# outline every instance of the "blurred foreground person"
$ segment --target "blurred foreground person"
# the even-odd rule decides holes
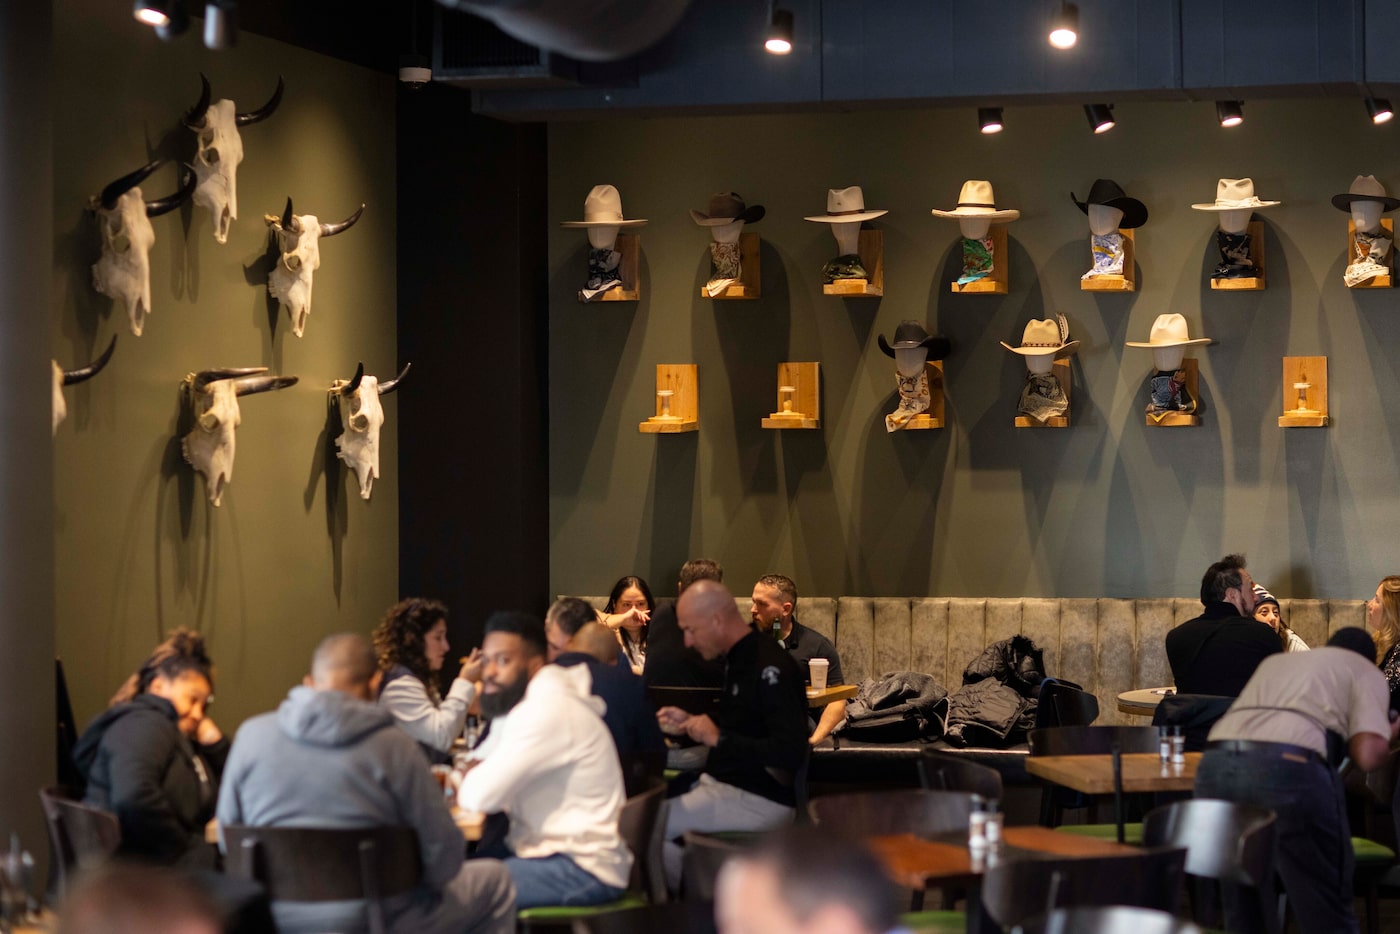
[[[132,863],[110,862],[80,877],[63,900],[59,912],[57,934],[221,934],[223,928],[218,909],[201,887],[182,874],[168,869]]]

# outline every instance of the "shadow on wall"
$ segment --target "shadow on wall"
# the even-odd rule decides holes
[[[257,290],[251,304],[251,325],[262,332],[265,323],[266,342],[264,346],[264,358],[271,361],[269,366],[272,373],[282,372],[283,354],[283,342],[278,332],[280,306],[278,300],[271,295],[268,285],[270,272],[280,259],[281,253],[275,236],[270,233],[266,236],[264,252],[248,260],[243,266],[244,282]],[[282,330],[290,331],[290,320]]]
[[[693,541],[701,540],[700,530],[694,528],[695,519],[700,514],[695,501],[698,488],[696,476],[699,432],[654,435],[655,445],[649,492],[650,529],[649,542],[639,540],[634,561],[634,567],[655,569],[678,568],[693,556],[689,552]]]
[[[338,402],[328,395],[325,420],[321,432],[311,448],[308,479],[303,492],[303,509],[309,513],[313,507],[319,478],[325,477],[325,513],[327,537],[331,546],[332,564],[332,587],[338,607],[341,600],[343,576],[343,549],[348,530],[348,512],[345,471],[337,453],[335,440],[343,431]]]

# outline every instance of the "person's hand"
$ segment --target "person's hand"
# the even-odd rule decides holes
[[[715,747],[719,741],[720,731],[709,715],[702,715],[689,716],[684,725],[684,730],[690,738],[708,747]]]
[[[223,738],[222,732],[211,718],[205,717],[198,725],[195,738],[197,744],[206,746],[215,744]]]
[[[476,683],[481,681],[484,669],[484,660],[481,648],[477,647],[472,649],[471,653],[462,659],[462,665],[458,677],[469,682]]]
[[[656,714],[659,728],[668,735],[678,736],[686,733],[685,723],[691,717],[686,711],[674,706],[667,706],[659,709]]]
[[[621,615],[618,626],[613,628],[625,628],[633,637],[639,637],[644,627],[649,621],[649,614],[646,610],[634,607]]]

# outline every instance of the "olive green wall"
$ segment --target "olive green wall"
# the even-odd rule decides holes
[[[66,367],[88,361],[117,333],[116,354],[105,373],[66,392],[70,414],[54,442],[56,631],[80,728],[169,628],[195,626],[207,633],[219,674],[214,719],[230,730],[250,714],[272,708],[306,670],[311,649],[329,631],[367,629],[397,596],[397,399],[386,396],[380,478],[369,502],[360,501],[354,477],[332,455],[325,392],[333,378],[349,378],[358,360],[383,378],[395,369],[395,81],[391,77],[245,33],[234,50],[211,53],[200,44],[197,19],[189,35],[167,45],[130,17],[130,5],[99,0],[58,0],[55,4],[53,353]],[[200,71],[211,79],[215,98],[231,97],[243,112],[261,106],[282,74],[288,88],[278,113],[241,131],[246,156],[238,174],[239,216],[225,245],[214,242],[209,212],[190,207],[153,219],[156,242],[151,254],[153,310],[139,339],[130,334],[124,307],[92,290],[90,268],[100,254],[96,223],[82,208],[105,184],[158,154],[191,160],[195,139],[178,121],[198,96]],[[203,479],[182,461],[178,440],[179,382],[187,372],[213,367],[261,366],[302,379],[290,390],[244,397],[233,477],[217,510],[207,504]],[[267,236],[264,213],[280,214],[289,193],[298,210],[334,222],[367,203],[359,225],[322,243],[311,314],[303,339],[292,336],[287,316],[266,302]],[[167,164],[142,187],[148,199],[174,191],[178,173]],[[45,406],[47,386],[32,399]]]
[[[1192,595],[1206,564],[1228,551],[1246,551],[1256,577],[1292,597],[1363,597],[1400,562],[1393,545],[1400,517],[1397,347],[1400,336],[1400,292],[1347,290],[1342,283],[1347,216],[1328,203],[1358,173],[1376,173],[1393,191],[1400,188],[1396,127],[1370,127],[1358,99],[1248,102],[1244,127],[1222,131],[1210,103],[1123,103],[1116,130],[1095,138],[1078,107],[1012,107],[1004,134],[981,138],[967,109],[557,123],[550,129],[550,555],[553,592],[601,593],[622,573],[641,573],[667,593],[683,559],[701,555],[719,559],[737,592],[768,570],[787,573],[812,594],[1122,596]],[[600,181],[618,185],[628,217],[644,217],[641,302],[580,305],[573,299],[587,265],[584,234],[556,224],[579,217],[586,192]],[[1216,344],[1198,349],[1205,415],[1197,429],[1148,429],[1142,423],[1149,352],[1124,348],[1164,312],[1179,312]],[[886,298],[859,302],[821,296],[818,269],[836,250],[828,230],[801,217],[823,212],[827,188],[862,184],[868,206],[892,211],[873,223],[884,232]],[[895,405],[893,366],[875,344],[908,317],[951,336],[956,350],[946,363],[949,428],[887,436],[882,419]],[[1064,312],[1082,349],[1074,362],[1073,428],[1018,431],[1011,426],[1026,369],[996,342],[1018,343],[1025,321]],[[1138,233],[1139,292],[1127,296],[1081,292],[1078,277],[1088,266],[1087,223],[1068,195],[1084,196],[1095,177],[1113,178],[1148,205],[1152,218]],[[712,302],[696,297],[708,273],[707,235],[686,214],[717,190],[735,190],[768,210],[751,230],[762,235],[763,298],[753,302]],[[1211,293],[1215,216],[1188,207],[1213,198],[1218,176],[1247,176],[1282,206],[1263,212],[1269,289],[1250,293]],[[999,205],[1023,211],[1009,229],[1011,292],[1005,297],[949,295],[961,261],[957,226],[928,212],[951,207],[968,177],[992,179]],[[1281,430],[1281,356],[1328,355],[1333,428]],[[684,362],[699,364],[700,432],[675,436],[642,435],[636,425],[653,411],[654,365]],[[776,404],[776,365],[783,360],[822,362],[823,420],[820,431],[767,431],[758,423]]]

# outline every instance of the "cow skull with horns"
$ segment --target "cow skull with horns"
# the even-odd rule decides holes
[[[235,431],[242,420],[237,396],[290,387],[298,382],[296,376],[264,376],[266,367],[209,370],[188,374],[182,382],[182,388],[193,409],[195,426],[182,440],[182,452],[187,463],[204,475],[210,504],[218,508],[225,487],[231,480],[235,450]]]
[[[62,387],[83,382],[97,375],[105,366],[112,356],[117,338],[114,334],[106,350],[95,360],[86,366],[70,370],[63,370],[56,360],[52,361],[53,375],[52,409],[53,431],[55,436],[60,424],[65,420],[67,412],[66,402],[62,393]]]
[[[89,209],[98,217],[102,241],[102,255],[92,269],[94,288],[100,293],[125,303],[133,334],[139,337],[143,332],[145,316],[151,311],[149,252],[155,240],[154,231],[149,219],[173,210],[190,197],[195,187],[194,172],[183,168],[180,190],[171,196],[144,202],[139,184],[166,160],[157,159],[107,185],[99,196],[90,200]]]
[[[337,457],[354,470],[359,481],[361,499],[370,500],[373,481],[379,477],[379,441],[384,415],[379,396],[394,392],[411,367],[411,363],[407,364],[395,379],[382,383],[374,376],[364,374],[363,363],[359,363],[355,377],[348,381],[334,380],[329,394],[333,402],[337,401],[344,432],[334,440],[338,449]]]
[[[306,321],[311,309],[313,274],[320,264],[319,240],[342,232],[356,223],[365,208],[363,204],[349,217],[338,223],[322,224],[315,215],[294,215],[292,199],[289,195],[282,218],[265,214],[265,220],[274,233],[280,255],[269,276],[269,292],[289,314],[295,336],[303,336]]]
[[[237,219],[236,173],[244,154],[239,128],[259,122],[272,115],[280,103],[284,89],[283,79],[279,76],[276,88],[271,98],[259,109],[246,113],[236,113],[234,101],[221,99],[210,105],[211,89],[208,78],[201,74],[202,96],[183,118],[184,125],[196,134],[198,147],[193,167],[198,180],[193,196],[196,204],[209,210],[213,217],[213,236],[219,244],[226,243],[231,222]]]

